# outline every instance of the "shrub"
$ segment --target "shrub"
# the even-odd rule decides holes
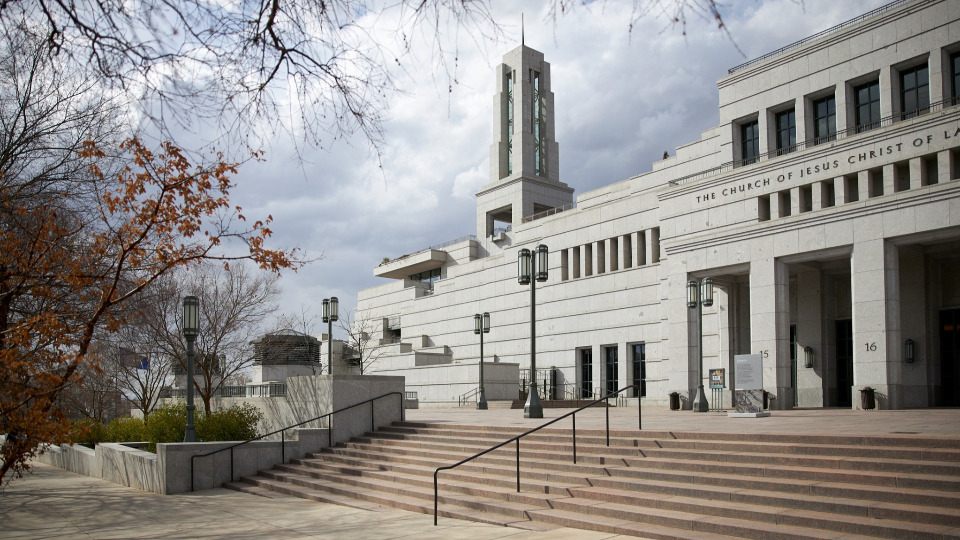
[[[219,410],[204,416],[197,422],[196,429],[197,438],[201,441],[214,441],[247,440],[258,436],[257,424],[263,419],[263,413],[256,407],[247,403],[243,403]]]
[[[146,427],[143,419],[137,418],[116,418],[107,426],[106,441],[115,442],[126,442],[143,441],[147,440]]]
[[[148,451],[155,452],[157,443],[182,442],[186,425],[186,405],[183,401],[163,404],[151,413],[146,422],[146,438],[150,443],[147,448]]]
[[[96,444],[102,441],[108,440],[107,431],[107,426],[95,420],[88,418],[72,422],[70,438],[70,443],[92,447]]]

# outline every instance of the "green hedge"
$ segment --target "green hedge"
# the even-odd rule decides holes
[[[90,446],[103,442],[122,442],[145,441],[149,443],[146,449],[155,453],[157,443],[182,442],[186,424],[186,405],[182,401],[163,405],[151,412],[147,420],[136,418],[119,418],[106,425],[92,420],[85,420],[74,423],[73,442]],[[195,431],[198,441],[237,441],[251,439],[258,436],[257,426],[263,417],[262,412],[253,405],[243,403],[205,415],[202,411],[196,411],[195,424]]]

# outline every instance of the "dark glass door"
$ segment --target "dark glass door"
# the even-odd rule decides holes
[[[942,406],[960,406],[960,327],[960,309],[940,311],[940,318],[941,384]]]
[[[646,397],[646,385],[645,381],[646,377],[645,368],[645,344],[632,344],[632,359],[633,379],[632,384],[636,386],[634,390],[634,397]]]
[[[605,383],[606,393],[609,394],[617,391],[618,377],[618,349],[615,347],[605,347]]]
[[[836,367],[837,407],[852,407],[852,398],[851,394],[853,383],[853,343],[852,320],[836,320]]]
[[[592,397],[592,387],[593,383],[592,376],[593,371],[592,360],[592,349],[580,349],[580,384],[581,398],[588,398]]]

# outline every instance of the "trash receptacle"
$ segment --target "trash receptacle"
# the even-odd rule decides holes
[[[876,408],[875,390],[870,387],[865,387],[860,390],[861,394],[861,408],[864,410],[870,410]]]
[[[678,392],[670,392],[669,395],[669,403],[670,409],[675,411],[680,409],[680,401]]]

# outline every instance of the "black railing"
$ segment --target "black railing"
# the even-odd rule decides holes
[[[307,423],[327,418],[328,446],[333,447],[333,415],[365,404],[370,403],[371,419],[371,431],[376,430],[374,402],[379,399],[393,395],[397,395],[400,400],[401,421],[405,420],[404,400],[404,392],[394,391],[318,416],[245,441],[203,454],[191,456],[191,492],[194,491],[194,459],[206,457],[229,450],[230,454],[231,481],[234,481],[234,448],[280,433],[281,437],[280,445],[281,457],[281,463],[285,463],[285,430],[295,428]]]
[[[480,391],[480,386],[466,392],[458,397],[458,407],[461,407],[466,404],[470,403],[472,397],[472,402],[477,402],[477,396]]]
[[[573,463],[577,464],[576,443],[576,427],[575,414],[585,409],[604,402],[608,399],[618,395],[624,391],[635,387],[635,385],[629,385],[615,392],[611,392],[601,398],[532,429],[451,465],[437,468],[434,473],[434,523],[436,527],[438,520],[438,475],[441,470],[450,470],[500,448],[512,442],[516,442],[516,491],[520,493],[520,439],[568,417],[572,417],[572,449]],[[609,411],[610,407],[605,405],[606,417],[606,447],[610,445]],[[642,413],[641,400],[638,400],[638,429],[642,429]]]
[[[828,135],[808,139],[789,147],[772,150],[750,158],[731,161],[709,169],[668,181],[673,186],[727,172],[731,170],[810,148],[825,143],[843,139],[879,128],[893,125],[900,122],[924,116],[929,113],[940,111],[946,108],[960,104],[959,98],[948,98],[943,100],[915,110],[893,114],[869,123],[853,126]]]

